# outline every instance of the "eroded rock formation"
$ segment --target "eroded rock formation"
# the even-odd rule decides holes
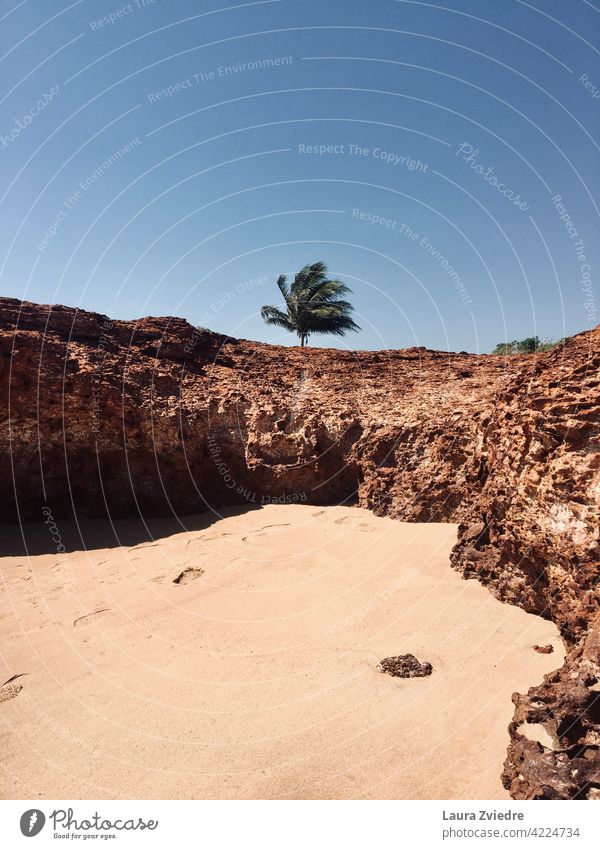
[[[3,521],[39,521],[46,516],[188,513],[225,504],[306,501],[324,504],[354,501],[376,512],[405,520],[460,522],[459,537],[452,564],[468,578],[477,578],[501,599],[556,621],[570,649],[564,666],[524,696],[517,695],[503,780],[515,798],[596,797],[600,791],[600,650],[598,640],[600,549],[600,328],[569,339],[564,346],[542,355],[503,358],[412,349],[387,352],[349,352],[268,346],[195,331],[184,319],[152,318],[126,323],[60,306],[48,307],[0,298],[2,393],[1,471],[5,485],[0,492]],[[526,737],[524,723],[542,724],[553,744],[547,747]]]
[[[598,757],[600,742],[600,616],[596,616],[590,625],[587,635],[571,652],[562,668],[546,676],[543,684],[530,689],[527,695],[514,694],[515,713],[510,727],[511,743],[503,774],[503,782],[515,798],[563,799],[568,798],[600,798],[600,777]],[[528,730],[530,725],[541,726],[548,737],[548,747],[531,739]]]

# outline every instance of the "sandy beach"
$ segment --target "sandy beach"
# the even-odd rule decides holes
[[[292,505],[226,511],[221,519],[208,513],[174,522],[155,520],[146,528],[134,521],[87,520],[81,528],[88,550],[84,550],[72,523],[57,523],[66,552],[58,554],[45,526],[28,528],[29,557],[7,542],[16,528],[1,528],[0,570],[2,579],[0,725],[3,798],[308,798],[315,799],[404,798],[508,799],[500,779],[513,709],[511,693],[525,690],[563,662],[562,644],[555,625],[498,601],[477,581],[465,581],[449,567],[449,553],[457,537],[455,524],[401,524],[357,508]],[[401,680],[381,673],[376,665],[386,656],[410,653],[434,666],[430,677]],[[532,645],[551,643],[553,654],[538,654]]]

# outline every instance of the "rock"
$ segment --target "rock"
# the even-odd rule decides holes
[[[543,654],[548,654],[553,653],[553,647],[551,644],[537,645],[537,644],[533,646],[534,651]]]
[[[200,578],[204,574],[204,570],[198,567],[186,567],[179,575],[173,579],[173,583],[179,585],[184,585]]]
[[[430,676],[433,670],[432,665],[428,662],[420,662],[413,654],[404,654],[406,655],[393,656],[385,658],[378,664],[381,671],[394,677],[409,678]]]
[[[373,512],[406,521],[455,522],[460,526],[451,564],[466,578],[476,578],[500,599],[555,621],[569,650],[563,668],[526,695],[517,696],[504,780],[516,798],[564,798],[588,795],[597,770],[600,721],[596,687],[598,649],[593,647],[591,624],[600,609],[600,328],[576,335],[551,352],[507,357],[411,349],[377,352],[270,346],[198,331],[182,318],[144,318],[132,323],[57,305],[52,307],[0,298],[0,416],[5,425],[0,434],[0,474],[9,484],[0,489],[0,514],[5,522],[42,521],[44,508],[58,521],[62,516],[123,516],[183,514],[227,504],[308,502],[321,505],[353,500]],[[539,695],[568,752],[552,753],[519,736],[517,716],[535,708]],[[569,731],[559,723],[568,706],[575,711]]]
[[[546,675],[542,684],[531,688],[526,695],[514,694],[515,713],[509,728],[511,741],[502,777],[504,785],[515,799],[593,799],[600,786],[600,614],[591,623],[588,635],[577,648],[572,649],[560,670]],[[543,724],[551,738],[558,741],[558,746],[551,751],[519,734],[519,727],[523,722]]]

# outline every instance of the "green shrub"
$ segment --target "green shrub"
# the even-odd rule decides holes
[[[493,355],[531,354],[550,350],[564,343],[566,336],[557,341],[549,340],[540,340],[538,336],[532,336],[519,341],[515,340],[508,342],[498,343],[492,352]]]

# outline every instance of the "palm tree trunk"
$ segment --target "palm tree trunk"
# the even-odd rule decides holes
[[[300,334],[301,343],[301,347],[305,347],[306,341],[306,334]]]

